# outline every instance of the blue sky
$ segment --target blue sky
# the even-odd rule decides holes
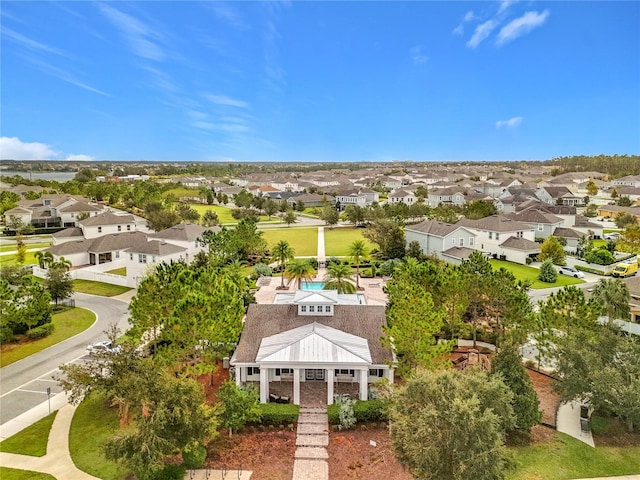
[[[639,154],[640,142],[640,2],[539,2],[506,0],[493,2],[233,2],[187,1],[41,2],[3,1],[1,15],[1,158],[252,161],[531,160],[578,154]]]

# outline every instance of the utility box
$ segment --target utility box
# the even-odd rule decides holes
[[[230,365],[230,362],[229,357],[224,357],[223,360],[223,368],[225,369],[229,369]]]

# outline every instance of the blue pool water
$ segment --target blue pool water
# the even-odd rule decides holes
[[[302,285],[302,290],[323,290],[324,284],[324,282],[303,282]]]

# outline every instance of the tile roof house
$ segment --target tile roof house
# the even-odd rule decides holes
[[[8,225],[11,221],[11,216],[15,216],[21,219],[24,223],[33,225],[36,228],[67,227],[75,227],[78,223],[78,217],[88,215],[90,216],[95,215],[103,211],[103,206],[90,203],[90,199],[81,196],[77,196],[66,194],[43,194],[40,198],[33,200],[24,199],[18,202],[18,206],[5,212],[5,221]]]
[[[273,382],[291,382],[294,404],[300,404],[300,385],[304,382],[312,382],[326,391],[327,404],[332,404],[335,382],[347,382],[358,384],[359,399],[368,399],[368,385],[384,377],[393,383],[392,352],[381,345],[382,328],[386,323],[385,307],[381,305],[352,305],[342,301],[336,291],[307,291],[301,290],[296,292],[292,302],[281,304],[253,304],[249,306],[238,345],[230,361],[235,370],[235,381],[239,385],[249,382],[258,382],[261,403],[269,402],[270,386]]]

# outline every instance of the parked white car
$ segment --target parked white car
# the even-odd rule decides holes
[[[87,346],[87,351],[91,354],[95,354],[105,352],[117,353],[121,351],[121,347],[113,344],[111,341],[101,341]]]
[[[558,273],[561,274],[571,276],[577,278],[585,278],[585,277],[584,273],[578,270],[573,267],[567,266],[563,266],[558,268]]]
[[[606,240],[618,240],[620,236],[620,233],[616,232],[613,232],[605,234],[604,233],[603,238]]]

